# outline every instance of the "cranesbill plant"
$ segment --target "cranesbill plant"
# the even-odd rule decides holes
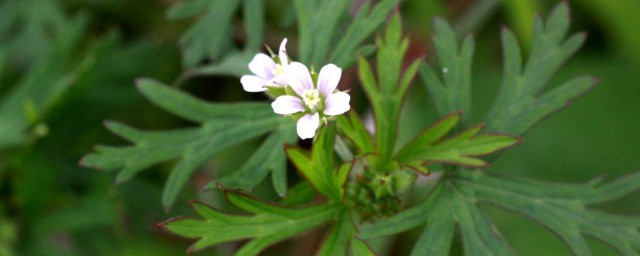
[[[486,125],[469,123],[471,92],[471,66],[475,42],[469,35],[460,43],[444,19],[435,19],[433,40],[438,59],[435,65],[417,59],[404,70],[402,64],[409,43],[402,33],[400,17],[395,13],[373,47],[362,44],[385,20],[396,4],[397,0],[386,0],[372,6],[367,2],[353,18],[342,37],[336,37],[338,23],[349,1],[317,1],[293,0],[300,34],[298,62],[292,60],[285,49],[286,39],[282,41],[277,55],[256,54],[246,50],[223,57],[220,61],[200,67],[194,65],[201,56],[193,53],[209,53],[219,59],[222,52],[198,49],[204,39],[189,33],[186,56],[189,74],[216,74],[242,65],[244,72],[239,82],[247,92],[265,92],[272,100],[268,103],[208,103],[150,79],[138,80],[139,91],[155,104],[174,114],[199,124],[198,127],[156,132],[140,131],[118,123],[107,123],[107,128],[134,143],[130,146],[117,147],[100,146],[82,160],[81,164],[107,170],[119,170],[116,180],[123,183],[143,169],[161,161],[179,159],[167,182],[161,202],[168,210],[197,166],[222,150],[245,141],[267,135],[263,143],[238,170],[211,183],[207,188],[224,188],[227,200],[247,214],[230,214],[196,201],[190,204],[200,217],[171,219],[160,225],[166,232],[196,240],[187,251],[197,251],[226,242],[247,240],[235,254],[254,255],[276,243],[320,227],[329,227],[318,255],[371,255],[375,253],[368,244],[371,239],[394,235],[413,228],[423,227],[412,251],[412,255],[448,255],[457,225],[464,252],[468,255],[510,255],[515,254],[478,203],[485,202],[524,215],[548,228],[576,255],[591,255],[584,235],[597,238],[625,255],[637,255],[640,248],[640,222],[637,217],[626,217],[590,210],[587,206],[615,199],[640,188],[640,172],[604,184],[599,180],[581,184],[559,184],[503,177],[482,170],[496,154],[521,142],[520,137],[536,123],[594,86],[597,82],[591,77],[576,77],[550,90],[544,90],[554,73],[583,43],[585,34],[566,36],[569,25],[569,10],[565,3],[558,5],[546,20],[537,19],[533,30],[531,50],[525,64],[515,37],[507,28],[502,31],[504,66],[503,83],[493,106],[484,119]],[[441,118],[406,144],[398,144],[399,114],[409,86],[419,72]],[[341,79],[342,70],[357,62],[359,81],[369,101],[373,116],[374,131],[369,131],[355,110],[350,108],[350,98]],[[266,202],[248,193],[269,174],[275,191],[283,198],[280,202]],[[432,180],[428,197],[422,202],[407,204],[406,199],[419,178]],[[245,17],[250,42],[260,41],[262,24],[249,15]],[[287,188],[286,159],[294,165],[304,181]],[[242,1],[244,13],[254,13],[263,6],[258,1]],[[173,11],[195,10],[188,5],[201,6],[204,1],[190,1],[176,6]],[[310,150],[295,145],[297,138],[312,141]],[[233,14],[241,1],[229,1],[229,13]],[[375,51],[375,66],[366,58]],[[212,8],[208,11],[220,16],[221,9]],[[313,64],[321,68],[318,74],[314,71]]]

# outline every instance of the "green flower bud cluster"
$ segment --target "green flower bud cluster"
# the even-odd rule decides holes
[[[400,197],[409,191],[416,178],[415,172],[403,170],[397,170],[390,173],[384,174],[377,173],[366,170],[363,174],[356,177],[355,181],[347,184],[347,197],[349,197],[350,207],[360,215],[361,221],[374,221],[394,214],[404,209],[405,207]]]

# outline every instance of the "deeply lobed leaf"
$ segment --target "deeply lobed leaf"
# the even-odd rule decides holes
[[[231,146],[268,133],[273,130],[281,130],[271,142],[274,145],[284,145],[290,138],[291,123],[273,114],[267,104],[257,103],[216,104],[208,103],[151,80],[139,80],[140,91],[155,104],[177,115],[195,122],[201,123],[201,127],[162,131],[147,132],[134,129],[122,124],[111,122],[106,124],[111,131],[130,141],[135,145],[120,147],[98,146],[95,153],[85,156],[81,161],[82,165],[107,170],[120,170],[116,182],[127,181],[140,171],[158,163],[174,159],[181,159],[172,171],[164,188],[162,201],[164,208],[170,208],[182,188],[199,165],[221,151]],[[285,183],[284,166],[280,165],[264,166],[263,172],[270,169],[278,179],[274,178],[280,193]],[[274,153],[270,158],[275,163],[284,159],[284,154]],[[260,151],[252,157],[265,158],[264,151]],[[233,183],[233,177],[226,181]],[[250,158],[249,162],[257,162]],[[236,179],[242,179],[240,174]],[[255,179],[250,182],[260,182]]]
[[[401,67],[408,45],[408,40],[402,37],[402,28],[399,15],[394,15],[391,19],[383,37],[376,40],[376,44],[378,48],[377,59],[377,80],[374,75],[370,65],[363,57],[360,57],[358,74],[373,109],[375,121],[375,151],[380,157],[380,162],[382,166],[386,166],[391,160],[396,141],[400,108],[410,82],[414,77],[420,65],[420,61],[416,60],[411,64],[404,74],[401,74]]]
[[[464,118],[464,123],[468,122],[471,115],[471,71],[472,61],[475,45],[472,35],[466,36],[460,48],[454,32],[444,19],[436,18],[433,22],[434,30],[433,41],[439,62],[439,68],[435,68],[427,63],[420,71],[421,76],[431,96],[439,115],[442,116],[457,111],[462,111],[465,113]]]
[[[502,38],[504,61],[504,75],[501,87],[496,101],[486,116],[487,128],[492,131],[522,134],[546,116],[568,105],[570,101],[583,94],[593,87],[598,82],[594,79],[589,77],[576,77],[547,92],[542,92],[553,75],[566,60],[577,51],[587,37],[584,33],[571,36],[565,40],[570,21],[567,3],[560,3],[552,12],[548,19],[544,23],[539,17],[534,24],[532,47],[531,52],[523,70],[521,51],[514,34],[507,29],[503,29]]]
[[[511,249],[485,214],[480,211],[472,199],[461,194],[453,187],[445,182],[441,182],[424,203],[377,223],[364,225],[359,230],[359,238],[368,239],[394,234],[425,224],[427,225],[415,245],[411,255],[448,255],[454,232],[455,222],[460,227],[465,255],[512,255]]]
[[[396,160],[404,164],[411,165],[418,165],[433,162],[476,167],[484,167],[488,163],[476,157],[491,153],[512,146],[520,141],[519,138],[510,135],[488,134],[477,134],[482,130],[482,126],[473,127],[447,139],[443,139],[445,135],[452,131],[459,122],[461,118],[461,113],[455,113],[444,117],[433,126],[428,128],[400,150],[395,157]]]
[[[575,185],[556,184],[526,180],[516,180],[475,172],[460,172],[456,183],[462,192],[468,196],[477,200],[485,201],[500,207],[520,213],[542,224],[564,241],[571,251],[577,255],[591,255],[591,251],[582,234],[596,238],[608,244],[624,255],[637,255],[640,250],[640,218],[620,216],[589,209],[588,205],[615,199],[640,189],[640,172],[625,176],[607,184],[601,184],[601,180]]]
[[[338,22],[346,13],[349,1],[335,0],[293,0],[298,20],[298,29],[300,37],[300,60],[305,63],[310,63],[315,66],[320,67],[328,63],[332,63],[343,68],[349,68],[354,62],[353,55],[363,43],[385,20],[387,16],[399,2],[399,0],[384,0],[375,4],[371,10],[371,1],[365,2],[358,11],[343,36],[335,37],[338,33]],[[340,38],[337,43],[331,43],[334,38]]]
[[[211,1],[193,0],[174,5],[168,12],[168,18],[178,19],[193,16],[202,13],[202,9],[206,11],[204,15],[188,30],[184,33],[180,40],[183,52],[183,61],[186,67],[191,67],[195,66],[205,59],[212,60],[218,60],[224,52],[223,50],[230,48],[232,41],[233,27],[232,21],[233,17],[242,0],[217,0]]]
[[[255,255],[267,247],[277,242],[302,233],[321,225],[336,218],[339,214],[340,208],[333,204],[329,204],[296,209],[270,205],[245,196],[229,193],[227,197],[229,202],[246,211],[253,213],[253,215],[235,215],[224,213],[198,202],[191,202],[193,209],[203,218],[201,219],[179,218],[162,223],[161,227],[171,233],[188,238],[198,239],[187,251],[196,251],[225,242],[247,239],[253,239],[240,249],[236,255]]]

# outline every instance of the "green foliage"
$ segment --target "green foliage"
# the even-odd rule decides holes
[[[351,219],[346,213],[338,221],[329,234],[318,255],[326,256],[341,255],[369,256],[375,255],[365,242],[356,238],[356,231]]]
[[[239,77],[250,72],[246,65],[262,46],[264,34],[264,1],[258,0],[191,0],[178,3],[171,7],[167,13],[168,18],[173,20],[198,17],[196,22],[182,35],[180,42],[182,46],[183,62],[188,69],[183,75],[180,81],[196,75],[233,75]],[[244,49],[237,49],[234,45],[234,17],[240,8],[242,12],[246,36],[246,43]],[[204,61],[211,61],[211,64],[199,65]]]
[[[344,164],[337,168],[334,168],[334,164],[333,147],[336,134],[335,127],[333,125],[321,131],[313,148],[309,157],[306,152],[298,148],[288,148],[287,153],[292,162],[301,173],[321,194],[330,199],[337,201],[341,201],[344,194],[344,184],[348,176],[351,167],[351,163]]]
[[[341,133],[354,143],[359,155],[374,152],[374,147],[372,144],[371,138],[363,124],[359,116],[352,110],[348,115],[348,117],[344,116],[338,117],[337,122],[338,129],[340,129]]]
[[[337,217],[340,208],[333,204],[329,204],[300,208],[285,208],[264,203],[248,197],[228,192],[227,197],[229,202],[254,215],[235,215],[223,213],[198,202],[192,202],[191,207],[204,219],[180,219],[170,220],[161,226],[171,233],[189,238],[200,239],[188,248],[188,252],[195,251],[224,242],[250,238],[254,239],[243,246],[235,255],[255,255],[268,246],[316,227]]]
[[[583,94],[594,86],[596,82],[595,78],[584,76],[574,78],[552,89],[542,92],[548,82],[563,63],[580,48],[586,37],[585,33],[576,34],[565,40],[570,23],[569,10],[566,3],[562,3],[555,8],[545,23],[538,17],[534,23],[531,51],[523,70],[521,51],[512,32],[507,29],[503,29],[502,38],[504,61],[504,71],[502,84],[496,100],[486,117],[487,129],[492,131],[522,134],[546,116],[566,106],[573,99]]]
[[[45,53],[37,53],[43,58],[34,60],[34,64],[30,67],[25,75],[0,98],[0,126],[2,130],[0,134],[0,150],[17,146],[29,139],[33,139],[46,135],[46,125],[42,123],[43,118],[50,108],[76,80],[80,74],[88,68],[91,63],[86,60],[78,62],[73,56],[73,52],[85,34],[87,20],[86,16],[78,16],[72,21],[66,22],[65,30],[58,35],[59,39],[51,46],[51,50]]]
[[[128,181],[144,169],[162,162],[177,160],[164,188],[162,203],[166,210],[176,201],[177,196],[200,165],[225,150],[253,139],[265,139],[238,169],[208,184],[207,188],[217,187],[252,191],[270,174],[274,189],[283,199],[275,205],[235,192],[225,191],[226,200],[248,214],[234,214],[195,202],[190,205],[200,218],[178,218],[160,224],[165,230],[176,235],[198,240],[187,251],[196,251],[225,242],[249,240],[236,254],[253,255],[278,242],[328,224],[327,233],[318,255],[374,255],[366,240],[425,226],[413,249],[412,255],[447,255],[457,234],[467,255],[515,255],[482,206],[486,203],[514,211],[540,223],[559,236],[576,255],[591,254],[583,234],[602,240],[626,255],[638,255],[638,217],[624,217],[592,210],[594,204],[613,200],[640,188],[640,173],[605,184],[595,181],[580,185],[557,184],[502,177],[458,167],[480,168],[488,165],[489,160],[480,157],[511,146],[521,141],[516,136],[481,133],[483,125],[470,126],[471,106],[471,66],[475,45],[470,35],[460,43],[445,21],[437,18],[434,23],[434,42],[438,65],[423,64],[419,59],[404,67],[403,62],[410,46],[402,31],[400,16],[396,14],[390,18],[387,29],[375,42],[377,52],[375,72],[365,57],[375,49],[364,43],[386,19],[399,0],[383,0],[374,5],[367,0],[351,20],[348,16],[349,1],[314,1],[294,0],[292,6],[296,14],[300,38],[290,38],[299,42],[299,60],[317,66],[332,62],[345,69],[359,60],[358,75],[374,113],[375,135],[370,135],[355,111],[321,127],[309,151],[293,145],[297,139],[291,119],[278,117],[267,103],[209,103],[152,80],[139,79],[138,88],[152,103],[173,114],[194,123],[195,127],[163,131],[141,131],[116,122],[106,122],[107,129],[131,142],[126,146],[100,146],[80,162],[86,166],[118,172],[117,182]],[[505,29],[502,34],[505,58],[503,83],[496,102],[485,118],[489,131],[520,134],[594,85],[593,78],[578,77],[555,88],[544,88],[561,65],[584,42],[581,34],[563,40],[569,25],[567,5],[561,3],[544,23],[539,18],[533,31],[531,53],[523,70],[521,51],[513,34]],[[263,42],[265,0],[191,0],[175,4],[167,15],[173,19],[193,18],[196,22],[182,37],[184,73],[182,79],[195,75],[243,75],[248,73],[247,64]],[[407,90],[417,72],[421,74],[441,119],[405,145],[397,145],[396,138],[402,127],[399,118]],[[424,202],[398,213],[420,174],[429,174],[424,165],[442,163],[444,168],[428,177],[434,187]],[[99,202],[84,204],[75,212],[53,217],[57,221],[82,226],[84,222],[116,221],[105,216],[83,219],[98,209],[112,209]],[[236,17],[240,8],[246,35],[244,50],[235,48],[233,29],[238,25]],[[304,180],[288,190],[285,156],[289,158]],[[378,218],[366,218],[358,204],[364,205]],[[348,163],[340,163],[337,154]]]
[[[185,66],[192,67],[198,64],[203,60],[207,59],[212,60],[218,60],[227,49],[231,48],[233,36],[233,17],[242,0],[221,1],[199,0],[194,0],[190,1],[185,1],[175,5],[168,11],[167,16],[171,19],[180,19],[203,15],[182,37],[180,42],[183,48],[183,59]],[[201,15],[204,10],[205,14]]]
[[[400,72],[401,64],[408,47],[408,40],[402,38],[402,30],[399,15],[394,15],[391,20],[384,37],[376,39],[376,44],[378,48],[377,61],[377,69],[378,77],[377,81],[371,68],[366,59],[360,56],[359,65],[359,77],[366,93],[371,103],[374,113],[376,129],[375,137],[377,152],[380,156],[381,165],[385,165],[390,161],[396,141],[398,120],[401,104],[407,89],[411,81],[415,75],[420,64],[420,60],[415,60],[401,77]]]
[[[584,184],[561,184],[541,182],[524,179],[507,178],[483,173],[479,171],[463,170],[448,177],[443,177],[438,187],[424,203],[380,222],[360,228],[360,237],[367,239],[394,234],[420,225],[427,224],[414,249],[414,254],[422,255],[429,250],[434,253],[429,255],[447,255],[452,238],[453,222],[460,226],[466,255],[512,255],[513,253],[486,216],[476,206],[476,202],[487,202],[523,214],[545,226],[558,235],[576,255],[592,255],[581,233],[594,237],[610,245],[625,255],[637,255],[639,236],[637,218],[620,216],[589,209],[586,206],[619,198],[640,188],[640,171],[601,186],[601,178]]]
[[[36,62],[40,62],[48,57],[55,46],[54,46],[60,37],[64,37],[65,30],[71,29],[73,21],[68,21],[60,7],[55,1],[41,0],[24,1],[16,0],[10,0],[0,3],[0,17],[4,17],[0,25],[0,44],[9,51],[12,52],[13,57],[18,60],[24,65],[30,64],[31,61]],[[77,21],[83,23],[87,21]]]
[[[471,115],[471,74],[472,58],[475,46],[474,38],[470,35],[465,38],[460,49],[458,49],[458,45],[454,31],[450,28],[446,21],[440,18],[435,18],[433,24],[434,30],[433,41],[438,58],[440,67],[437,70],[427,63],[420,69],[420,73],[428,89],[439,115],[443,116],[456,111],[464,111],[464,123],[467,124]],[[441,74],[440,78],[437,74]]]
[[[485,155],[511,146],[519,142],[518,138],[506,135],[488,134],[477,135],[482,130],[483,126],[479,125],[471,128],[456,135],[451,138],[445,140],[441,139],[454,128],[459,122],[461,118],[461,113],[446,115],[432,127],[427,129],[407,145],[402,148],[395,157],[396,160],[404,164],[413,165],[430,162],[451,164],[472,167],[484,167],[489,164],[475,156]]]
[[[210,183],[204,188],[213,188],[221,184],[229,188],[239,189],[249,191],[256,187],[267,175],[271,170],[271,175],[273,186],[277,193],[282,197],[286,196],[287,184],[286,162],[285,151],[279,149],[284,147],[284,144],[290,144],[295,143],[297,137],[293,126],[285,126],[279,127],[275,130],[269,136],[255,152],[251,158],[236,171],[217,180],[219,181]]]
[[[478,170],[459,169],[439,173],[436,187],[425,202],[391,217],[359,228],[359,238],[369,239],[396,234],[425,224],[424,230],[416,242],[412,255],[448,255],[456,228],[458,225],[465,255],[515,255],[513,251],[478,204],[486,202],[522,214],[546,227],[564,241],[568,248],[576,255],[591,255],[591,251],[582,234],[596,238],[625,255],[637,255],[640,248],[639,222],[637,217],[625,217],[593,210],[588,206],[617,199],[640,188],[640,173],[625,176],[606,184],[601,184],[601,180],[576,185],[551,183],[495,176]],[[488,130],[522,134],[545,116],[565,106],[568,101],[583,93],[594,85],[593,78],[579,77],[537,96],[557,69],[582,43],[584,35],[580,34],[563,41],[569,25],[567,4],[560,4],[552,13],[545,23],[538,19],[534,28],[531,54],[524,72],[520,67],[520,50],[512,33],[505,29],[502,34],[505,56],[505,78],[496,102],[487,117]],[[441,67],[454,67],[444,72],[442,80],[438,78],[434,69],[428,66],[421,72],[429,90],[434,97],[439,113],[461,106],[469,106],[468,94],[470,86],[470,65],[473,45],[468,36],[459,54],[456,49],[457,43],[452,31],[446,24],[435,21],[435,45]],[[464,151],[481,127],[473,127],[450,140],[437,143],[439,139],[455,127],[460,118],[459,114],[448,116],[416,138],[397,154],[398,160],[402,162],[441,157],[437,146]],[[482,154],[516,143],[518,139],[508,136],[485,135],[480,141],[484,146],[468,148],[470,152]],[[484,160],[470,158],[459,162],[482,167]],[[453,154],[450,159],[458,158]]]
[[[337,44],[332,44],[332,40],[337,36],[338,23],[349,5],[349,1],[335,0],[293,0],[298,20],[298,29],[300,37],[300,61],[319,67],[332,63],[343,68],[347,68],[354,64],[353,54],[361,45],[385,20],[387,16],[400,0],[382,0],[371,9],[371,1],[366,1],[359,10],[348,27],[344,35],[340,35]],[[366,48],[361,50],[367,52]]]
[[[289,137],[291,123],[273,114],[268,105],[259,103],[215,104],[208,103],[166,86],[152,80],[140,80],[137,85],[142,94],[155,104],[178,116],[201,124],[201,127],[165,131],[143,132],[112,121],[105,125],[114,133],[133,142],[136,145],[121,147],[98,146],[95,153],[88,155],[81,160],[83,165],[106,170],[120,170],[116,179],[118,183],[126,181],[142,170],[157,163],[178,158],[182,159],[174,168],[166,183],[162,199],[163,206],[168,209],[174,202],[179,192],[199,165],[221,151],[231,146],[263,135],[277,129],[274,139],[281,139],[270,143],[283,145]],[[280,188],[286,184],[283,165],[278,165],[276,157],[284,155],[269,156],[260,150],[253,157],[260,159],[267,157],[274,161],[275,166],[260,166],[263,171],[271,169],[274,174],[274,185]],[[232,187],[240,181],[227,179]],[[253,164],[258,160],[250,160],[248,164]],[[236,178],[241,179],[239,174]]]
[[[608,244],[624,255],[637,255],[640,250],[640,218],[615,215],[587,208],[587,206],[605,202],[619,198],[640,189],[640,171],[617,179],[603,185],[602,179],[597,179],[584,184],[576,185],[568,185],[500,177],[478,173],[461,173],[458,182],[459,188],[466,196],[475,200],[488,202],[497,206],[520,213],[540,223],[561,238],[573,253],[577,255],[591,255],[591,252],[582,234],[590,236]]]

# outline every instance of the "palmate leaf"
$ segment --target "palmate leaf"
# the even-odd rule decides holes
[[[200,250],[220,243],[245,239],[252,239],[239,250],[235,255],[255,255],[267,247],[280,241],[302,233],[338,218],[341,213],[341,207],[336,204],[327,204],[302,208],[288,208],[272,205],[241,195],[233,193],[227,193],[227,198],[230,203],[254,215],[235,215],[224,213],[198,202],[191,202],[193,209],[204,219],[196,219],[180,218],[167,221],[160,225],[168,232],[188,238],[199,239],[188,248],[188,252]]]
[[[490,134],[477,134],[482,130],[483,126],[481,125],[473,127],[447,139],[443,139],[460,121],[461,117],[461,113],[456,113],[445,116],[434,125],[428,128],[400,150],[394,158],[401,163],[408,165],[419,165],[432,162],[458,165],[472,167],[486,167],[488,163],[476,157],[491,153],[514,145],[521,141],[519,138],[510,135]]]
[[[613,200],[640,189],[640,172],[621,177],[611,182],[602,185],[602,179],[597,179],[582,185],[571,185],[557,184],[527,180],[515,180],[486,174],[479,172],[461,172],[456,181],[457,186],[467,196],[476,200],[488,202],[497,206],[520,213],[542,224],[564,241],[568,248],[576,255],[592,255],[583,234],[597,239],[609,245],[624,255],[639,255],[640,249],[640,216],[629,217],[611,214],[589,209],[587,206]]]
[[[585,33],[574,35],[565,40],[570,21],[567,3],[561,3],[553,11],[545,23],[539,17],[535,21],[531,51],[523,71],[521,50],[513,33],[505,28],[502,32],[504,63],[503,81],[496,101],[485,118],[488,131],[522,134],[546,116],[568,105],[570,101],[585,93],[597,83],[592,77],[576,77],[547,92],[542,92],[553,75],[570,56],[577,51],[584,41]],[[442,19],[434,19],[434,44],[438,57],[439,70],[434,68],[428,64],[419,71],[440,115],[462,110],[466,113],[464,123],[469,121],[471,101],[470,93],[471,87],[471,69],[474,41],[470,35],[465,38],[460,48],[452,29]]]
[[[164,131],[144,132],[113,122],[108,122],[107,127],[113,132],[131,141],[134,145],[122,147],[98,146],[95,152],[86,156],[80,161],[84,166],[107,170],[120,170],[116,181],[123,182],[131,178],[140,171],[157,163],[174,159],[181,159],[173,169],[164,188],[162,200],[164,208],[169,208],[175,200],[179,192],[199,165],[221,151],[231,146],[268,133],[273,130],[277,131],[275,137],[270,143],[281,146],[288,140],[292,122],[273,114],[269,105],[262,103],[214,104],[202,101],[177,90],[151,80],[139,80],[138,87],[143,94],[155,104],[178,116],[201,124],[201,127]],[[280,191],[286,183],[283,166],[277,164],[272,166],[259,166],[258,172],[265,172],[265,169],[271,169],[274,174],[274,184]],[[266,156],[262,150],[253,156],[260,159],[267,157],[275,163],[282,160],[277,158],[285,155]],[[229,178],[227,182],[234,183]],[[250,158],[249,162],[256,162]]]
[[[341,0],[293,0],[298,20],[298,29],[300,36],[300,62],[309,63],[317,67],[332,63],[343,68],[347,68],[354,64],[353,55],[363,43],[385,21],[387,16],[399,2],[399,0],[383,0],[371,7],[371,1],[366,1],[361,7],[344,34],[337,37],[338,22],[346,12],[350,2]],[[337,44],[331,43],[334,38],[340,38]]]
[[[583,184],[559,184],[520,179],[509,179],[472,170],[462,170],[449,177],[443,177],[436,189],[424,203],[377,223],[363,226],[359,229],[359,238],[368,239],[395,234],[426,223],[424,231],[416,243],[413,254],[418,255],[447,255],[453,235],[454,222],[460,226],[465,255],[509,255],[514,254],[491,222],[475,204],[479,202],[487,202],[524,215],[542,224],[564,241],[572,252],[577,255],[592,255],[583,235],[585,234],[603,241],[625,255],[637,255],[640,250],[640,216],[628,217],[605,213],[587,208],[587,206],[617,199],[640,188],[640,171],[605,184],[599,179]]]
[[[441,182],[436,189],[424,203],[377,223],[362,226],[359,230],[359,237],[363,239],[369,239],[398,233],[423,224],[427,225],[415,246],[412,255],[448,255],[451,242],[454,233],[455,223],[459,224],[461,233],[465,255],[513,255],[512,251],[506,242],[501,236],[486,215],[475,205],[473,200],[462,195],[452,186],[446,182]]]
[[[507,29],[503,29],[502,38],[504,61],[504,71],[502,84],[496,101],[486,116],[487,129],[492,131],[522,134],[546,116],[568,105],[571,100],[583,94],[593,87],[597,81],[591,77],[576,77],[546,92],[542,92],[553,75],[566,60],[577,51],[587,37],[585,33],[577,34],[565,39],[570,22],[569,11],[567,3],[563,2],[556,7],[545,22],[537,18],[534,25],[532,40],[531,51],[523,70],[521,50],[513,33]]]
[[[200,16],[193,26],[182,35],[180,42],[182,46],[183,60],[184,65],[190,69],[185,75],[199,75],[228,74],[240,76],[249,72],[246,64],[261,46],[263,39],[264,22],[263,17],[264,2],[259,0],[191,0],[176,4],[169,9],[167,16],[171,19],[182,19],[196,16]],[[233,46],[234,17],[241,5],[244,18],[244,24],[246,29],[247,41],[244,51],[240,51]],[[195,67],[205,59],[215,63],[200,67]]]

